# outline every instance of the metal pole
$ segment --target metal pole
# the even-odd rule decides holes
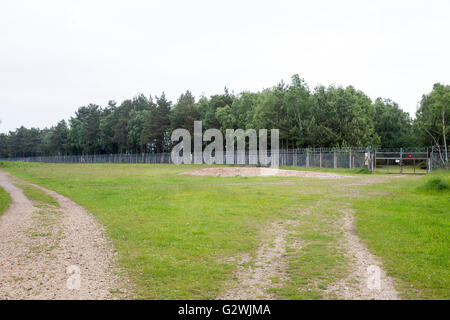
[[[374,157],[372,165],[373,173],[376,173],[376,149],[374,149]]]
[[[306,167],[309,167],[310,165],[310,160],[309,149],[306,149]]]
[[[403,164],[402,160],[403,154],[403,148],[400,148],[400,172],[402,175],[403,171]]]
[[[334,165],[333,163],[335,170],[337,167],[337,158],[336,151],[334,151],[333,155],[333,159]]]
[[[322,152],[320,149],[319,153],[320,151],[319,156],[319,167],[322,168]]]
[[[349,167],[351,170],[352,166],[352,153],[353,152],[349,151]]]
[[[432,147],[430,158],[430,172],[432,172],[433,166],[432,168],[433,164],[433,155],[434,147]]]

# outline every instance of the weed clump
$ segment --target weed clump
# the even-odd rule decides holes
[[[363,167],[356,170],[357,175],[358,174],[371,174],[373,173],[366,168],[367,167]]]
[[[439,192],[450,191],[450,185],[449,181],[442,179],[444,178],[438,177],[433,177],[423,184],[423,185],[419,186],[419,190],[421,191],[430,192]]]

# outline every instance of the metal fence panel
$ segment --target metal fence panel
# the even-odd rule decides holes
[[[365,150],[361,148],[334,148],[332,149],[324,148],[318,149],[299,149],[279,150],[279,166],[310,167],[337,168],[352,168],[364,166],[364,154]],[[172,163],[170,153],[146,153],[141,154],[117,154],[83,155],[49,156],[8,158],[0,159],[2,161],[42,162],[45,163],[105,163],[128,164],[168,164]],[[248,151],[245,154],[245,160],[243,164],[250,165],[250,155]],[[239,165],[237,151],[235,151],[233,165]],[[226,163],[226,152],[223,153],[223,163]],[[270,156],[270,149],[267,154]]]
[[[404,159],[410,153],[412,158],[423,159],[427,162],[429,158],[431,162],[431,169],[442,168],[448,168],[449,164],[445,160],[445,150],[433,148],[383,149],[359,148],[307,148],[303,149],[295,149],[279,150],[279,166],[309,167],[326,168],[360,168],[365,167],[365,152],[376,155],[376,159],[392,159],[399,158],[402,153]],[[0,160],[1,161],[6,161],[41,162],[46,163],[101,163],[134,164],[168,164],[172,163],[170,153],[145,153],[141,154],[117,154],[83,155],[51,156],[6,158]],[[238,155],[236,150],[233,156],[233,165],[238,165],[242,164],[249,165],[251,157],[258,159],[258,155],[252,154],[246,151],[243,163],[238,163]],[[223,163],[226,163],[226,151],[223,154]],[[450,158],[450,152],[447,152],[447,158]],[[268,150],[268,156],[270,156],[270,150]]]

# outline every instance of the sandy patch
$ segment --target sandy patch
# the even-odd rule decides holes
[[[224,167],[220,168],[207,168],[195,169],[181,173],[186,175],[205,176],[230,177],[236,176],[249,177],[268,177],[272,176],[285,177],[307,177],[323,179],[340,179],[348,177],[348,176],[333,173],[319,172],[304,171],[290,170],[284,170],[272,168],[243,167],[242,167]]]

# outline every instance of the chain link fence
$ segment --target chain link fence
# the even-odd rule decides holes
[[[448,160],[450,157],[448,150],[433,148],[406,148],[384,149],[376,149],[368,147],[360,148],[318,148],[290,149],[278,150],[279,158],[279,166],[284,167],[292,166],[297,167],[340,168],[366,168],[371,171],[376,170],[380,165],[382,159],[391,159],[387,163],[388,167],[399,163],[396,159],[401,159],[400,165],[406,165],[409,156],[412,160],[418,158],[417,163],[420,163],[419,159],[428,165],[427,171],[439,168],[449,168]],[[48,156],[26,157],[6,158],[0,159],[0,161],[15,161],[30,162],[53,163],[106,163],[129,164],[172,164],[171,153],[116,154],[82,155]],[[258,160],[256,164],[251,159],[258,159],[258,154],[250,154],[247,150],[244,157],[240,156],[235,150],[232,163],[228,162],[226,152],[223,153],[223,159],[221,163],[235,165],[260,165]],[[213,155],[215,164],[220,161]],[[269,149],[268,156],[271,156]],[[447,150],[447,158],[445,153]]]
[[[366,148],[309,148],[307,149],[291,149],[279,150],[279,165],[284,166],[337,168],[362,168],[365,164],[365,154],[370,151]],[[5,161],[38,162],[45,163],[106,163],[139,164],[168,164],[172,163],[170,153],[143,153],[141,154],[116,154],[82,155],[50,156],[25,157],[5,158],[0,160]],[[233,163],[227,163],[227,159],[226,152],[223,153],[223,164],[246,165],[251,165],[251,155],[247,150],[242,161],[235,150]],[[268,156],[271,156],[269,149]]]

